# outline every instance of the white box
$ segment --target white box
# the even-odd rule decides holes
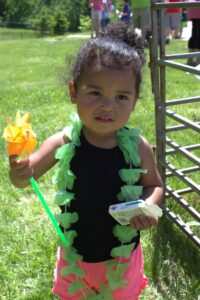
[[[153,217],[157,220],[158,218],[162,216],[162,210],[158,205],[154,204],[149,204],[144,201],[140,199],[138,200],[129,201],[109,206],[109,212],[112,216],[115,219],[122,225],[129,225],[130,223],[130,219],[134,216],[140,215],[142,214]]]

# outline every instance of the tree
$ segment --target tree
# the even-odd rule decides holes
[[[0,0],[0,17],[3,18],[5,14],[6,10],[6,5],[5,0]]]
[[[5,0],[4,5],[5,3],[5,8],[4,12],[5,12],[4,18],[7,23],[14,24],[21,23],[26,23],[30,16],[36,12],[41,6],[43,2],[42,0]]]
[[[42,15],[46,15],[46,11],[44,14],[45,7],[47,7],[51,17],[58,11],[61,13],[57,13],[57,17],[58,23],[55,31],[57,32],[64,31],[64,27],[68,28],[69,30],[74,32],[79,30],[81,16],[90,16],[90,10],[88,4],[90,0],[0,0],[0,18],[7,23],[8,26],[14,26],[23,27],[23,24],[29,23],[29,20],[36,20],[40,16],[42,10]],[[64,26],[66,22],[67,26]]]

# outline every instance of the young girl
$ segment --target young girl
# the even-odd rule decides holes
[[[79,52],[73,71],[73,78],[69,83],[69,89],[72,103],[76,106],[78,114],[72,118],[72,124],[46,140],[41,147],[26,160],[18,160],[18,156],[10,156],[10,177],[13,184],[22,188],[28,185],[31,176],[37,179],[46,172],[58,162],[58,169],[54,179],[60,190],[55,199],[55,203],[61,207],[61,214],[57,215],[57,219],[69,243],[67,247],[59,247],[57,266],[55,272],[53,292],[62,299],[94,299],[137,300],[147,282],[143,269],[143,259],[140,241],[140,230],[147,229],[158,223],[154,218],[143,215],[133,217],[129,225],[119,225],[108,212],[109,205],[132,200],[142,199],[149,203],[160,204],[162,200],[162,183],[155,164],[153,151],[146,139],[139,134],[139,130],[135,128],[129,129],[126,125],[131,114],[134,110],[139,93],[139,88],[141,81],[141,67],[143,59],[143,51],[141,38],[126,23],[109,26],[106,36],[88,41]]]

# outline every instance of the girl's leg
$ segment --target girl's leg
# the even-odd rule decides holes
[[[138,246],[131,255],[128,269],[125,271],[124,275],[124,279],[126,279],[128,283],[126,286],[113,291],[113,299],[116,300],[138,300],[140,295],[141,294],[143,289],[147,287],[148,280],[144,274],[144,265],[142,249],[140,243]]]
[[[53,292],[63,300],[72,300],[87,299],[88,295],[94,295],[99,289],[102,283],[106,284],[106,276],[105,278],[106,270],[103,262],[97,263],[88,263],[80,261],[77,262],[77,266],[84,271],[84,278],[79,278],[73,274],[68,275],[64,277],[61,274],[62,269],[68,265],[65,259],[64,260],[65,255],[65,251],[61,246],[58,250],[58,255],[57,264],[56,268],[54,272],[54,281]],[[84,286],[81,290],[73,295],[68,294],[68,289],[73,282],[78,279],[83,282]]]
[[[85,285],[87,287],[78,292],[73,295],[69,295],[68,290],[69,286],[78,278],[73,274],[63,277],[61,275],[61,271],[63,267],[67,266],[66,262],[63,258],[64,251],[61,247],[58,250],[58,256],[57,267],[54,274],[54,283],[53,292],[63,300],[70,300],[87,299],[87,296],[99,291],[102,284],[107,285],[108,283],[106,277],[106,268],[104,262],[96,263],[92,263],[78,262],[77,265],[84,271],[85,277],[81,280]],[[146,287],[148,280],[144,275],[143,258],[142,251],[140,243],[131,255],[129,259],[121,258],[119,262],[124,263],[128,262],[129,266],[124,273],[124,278],[128,283],[127,285],[121,288],[117,289],[112,292],[113,300],[138,300],[142,290]]]

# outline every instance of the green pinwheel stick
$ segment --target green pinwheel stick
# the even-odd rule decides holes
[[[67,246],[68,243],[65,237],[65,236],[61,230],[58,224],[56,219],[52,213],[47,203],[44,198],[42,193],[39,188],[34,178],[32,176],[29,180],[35,192],[39,198],[47,214],[51,220],[53,224],[54,227],[59,235],[64,246]]]

